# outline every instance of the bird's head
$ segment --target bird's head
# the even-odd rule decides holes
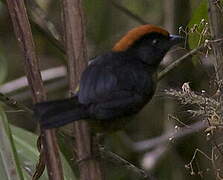
[[[124,52],[133,53],[133,55],[138,57],[144,62],[149,65],[154,66],[158,66],[161,61],[170,48],[179,43],[183,41],[183,38],[179,36],[175,35],[170,35],[169,32],[159,27],[152,25],[143,25],[138,27],[137,27],[128,32],[121,40],[116,43],[112,50],[112,51],[117,52]]]

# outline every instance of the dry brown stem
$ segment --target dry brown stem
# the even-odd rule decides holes
[[[46,94],[43,85],[40,73],[39,66],[39,62],[35,52],[35,48],[32,35],[31,30],[26,11],[25,5],[23,0],[12,0],[14,1],[7,0],[7,4],[13,25],[16,37],[18,41],[24,57],[25,63],[25,68],[29,84],[32,93],[33,103],[40,102],[46,100]],[[57,144],[54,130],[50,130],[44,131],[42,129],[41,134],[42,140],[45,157],[47,157],[46,161],[49,179],[54,180],[59,180],[63,179],[62,167],[60,161],[59,156],[59,152]],[[43,159],[43,154],[41,153],[39,158]],[[39,172],[40,175],[43,172]]]
[[[84,23],[83,11],[82,9],[81,0],[63,0],[63,9],[65,29],[65,33],[66,53],[68,57],[69,86],[71,97],[75,92],[76,88],[80,79],[81,74],[87,65],[86,45]],[[79,121],[74,123],[74,131],[76,142],[75,151],[77,155],[78,164],[80,172],[80,180],[99,180],[103,179],[103,177],[99,161],[95,158],[95,154],[92,153],[92,139],[87,121]]]

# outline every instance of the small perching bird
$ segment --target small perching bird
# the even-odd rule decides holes
[[[183,38],[175,35],[171,35],[165,30],[159,27],[152,25],[143,25],[129,31],[119,42],[117,42],[111,51],[92,59],[90,64],[82,74],[80,82],[80,88],[74,97],[66,99],[39,103],[35,105],[34,110],[42,128],[56,128],[67,124],[71,122],[83,119],[96,120],[100,121],[108,127],[111,126],[122,118],[138,113],[151,99],[154,94],[156,87],[156,72],[161,61],[171,47],[181,42]]]

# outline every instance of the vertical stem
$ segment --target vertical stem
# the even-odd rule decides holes
[[[212,38],[214,39],[218,39],[223,38],[223,12],[222,14],[223,8],[220,1],[216,0],[208,0],[209,6],[208,13],[209,17],[209,21],[211,32]],[[222,41],[220,41],[212,44],[213,51],[215,56],[214,57],[214,64],[216,72],[217,80],[222,80],[223,78],[223,45]]]
[[[219,39],[223,38],[223,13],[222,15],[223,7],[221,6],[221,2],[217,0],[208,0],[209,6],[208,11],[210,28],[211,30],[212,39]],[[223,81],[223,45],[222,41],[218,41],[220,42],[216,42],[212,43],[212,45],[214,56],[213,61],[214,59],[214,64],[216,75],[217,81],[220,85],[221,84],[223,83],[219,83]],[[222,113],[223,111],[223,94],[222,96],[221,94],[220,101],[221,107]],[[223,89],[223,86],[221,85],[220,86],[220,90],[222,95]]]
[[[68,63],[70,94],[74,94],[77,86],[80,79],[80,76],[84,69],[87,65],[86,44],[85,35],[83,11],[82,9],[81,0],[63,0],[63,10],[65,29],[65,35],[66,51],[68,58]],[[77,153],[77,157],[79,162],[80,178],[82,180],[99,180],[103,179],[99,161],[93,157],[92,148],[92,140],[89,127],[87,121],[80,121],[74,123],[74,132],[76,141],[76,145],[75,150]]]
[[[34,44],[30,26],[27,16],[25,5],[23,0],[7,0],[7,4],[13,25],[16,37],[20,46],[23,55],[25,59],[25,68],[29,84],[31,90],[34,103],[39,102],[46,100],[46,93],[44,89],[40,73],[39,65],[39,61],[36,55],[35,50],[35,46]],[[62,180],[63,178],[62,168],[59,156],[58,146],[56,142],[56,138],[54,130],[42,130],[41,133],[43,144],[43,149],[45,154],[48,173],[50,180]],[[43,154],[40,154],[40,157],[43,157]]]
[[[209,7],[208,9],[209,21],[211,32],[212,37],[214,40],[223,38],[223,12],[222,14],[223,8],[220,1],[221,0],[208,0]],[[214,64],[216,75],[217,81],[219,84],[221,93],[219,100],[220,100],[221,114],[223,111],[223,88],[222,84],[223,78],[223,44],[221,40],[220,42],[216,42],[212,43],[212,45],[214,56],[213,61],[214,59]],[[221,159],[222,157],[222,151],[217,142],[217,140],[215,136],[215,134],[213,134],[213,146],[216,147],[217,151],[215,155],[216,157],[218,154],[221,155]],[[222,166],[222,160],[221,163],[215,163],[216,165],[215,169],[220,169]],[[217,177],[219,175],[217,174],[221,172],[216,172]],[[216,162],[217,160],[216,158],[216,160],[214,159]]]

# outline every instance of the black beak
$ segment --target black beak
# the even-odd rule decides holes
[[[173,46],[183,42],[184,40],[184,38],[178,35],[170,35],[170,38],[171,46]]]

